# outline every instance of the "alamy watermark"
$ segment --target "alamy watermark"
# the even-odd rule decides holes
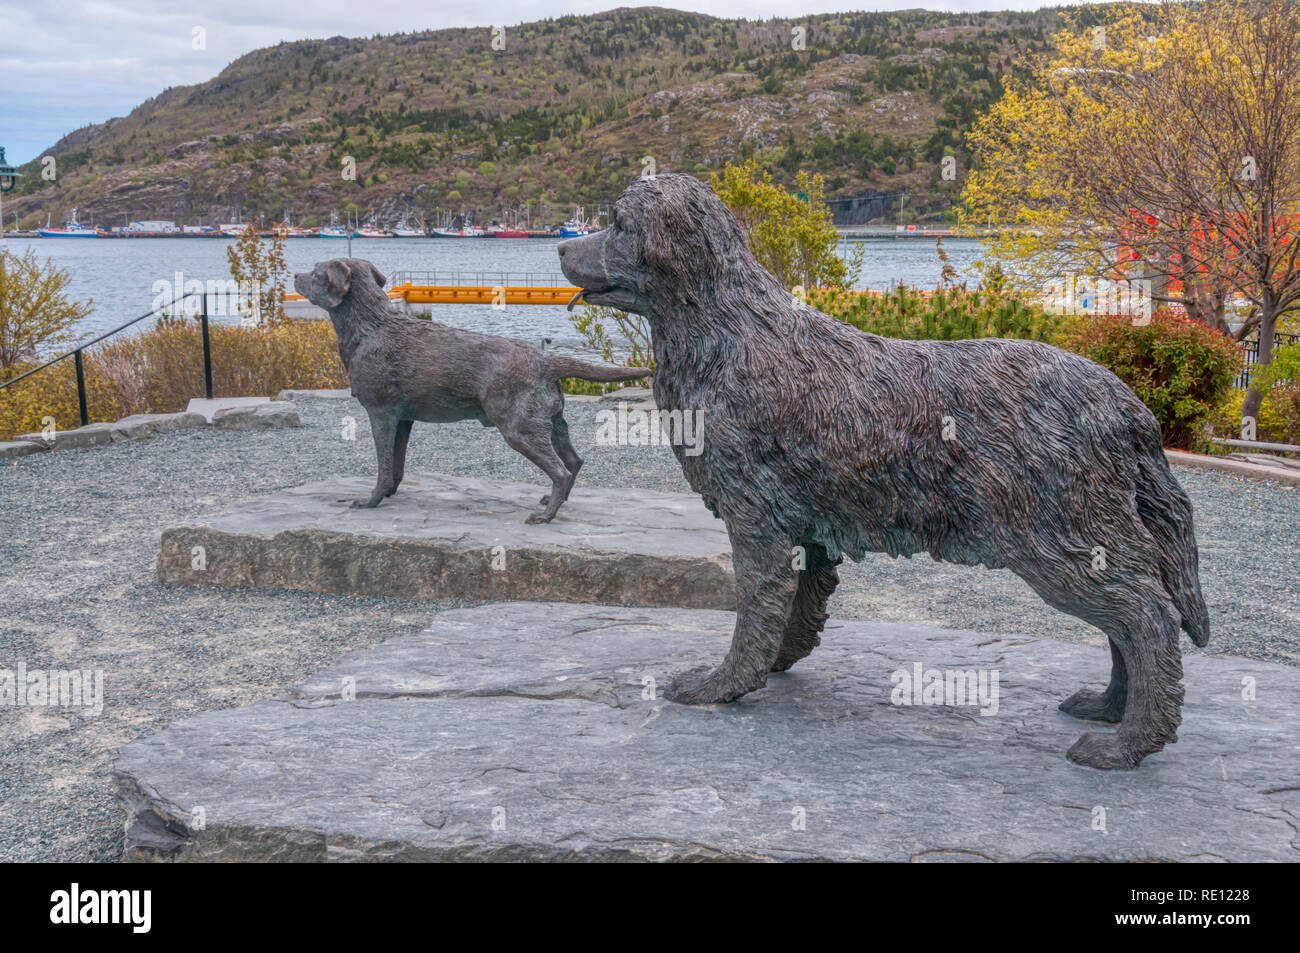
[[[979,706],[981,716],[997,715],[999,708],[999,672],[995,669],[950,670],[925,669],[921,662],[915,662],[911,671],[900,669],[892,672],[890,678],[894,685],[891,695],[891,703],[897,706],[928,705],[965,706]]]
[[[603,446],[683,446],[685,456],[693,457],[702,454],[704,437],[704,409],[690,411],[653,409],[641,410],[632,408],[626,401],[619,401],[615,410],[606,409],[598,411],[596,444]]]
[[[84,709],[89,715],[98,716],[103,712],[103,670],[59,669],[28,669],[25,662],[19,659],[15,669],[0,668],[0,707],[51,707]]]
[[[206,305],[208,317],[238,316],[242,327],[260,326],[262,322],[262,284],[258,280],[210,279],[205,281],[195,278],[188,278],[179,270],[169,279],[158,279],[151,287],[153,311],[193,317],[198,315],[201,305]]]

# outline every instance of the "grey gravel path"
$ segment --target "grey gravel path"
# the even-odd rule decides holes
[[[350,400],[296,398],[305,426],[295,430],[257,432],[183,431],[101,448],[43,453],[0,464],[0,667],[102,669],[106,705],[98,718],[60,708],[0,708],[0,860],[118,860],[124,820],[107,774],[116,749],[183,716],[277,696],[345,652],[420,630],[438,604],[299,593],[166,588],[156,582],[153,565],[162,528],[240,498],[337,474],[373,475],[374,459],[365,414]],[[1300,665],[1300,490],[1181,468],[1176,472],[1193,499],[1213,632],[1209,651]],[[840,617],[913,622],[1002,633],[1023,633],[1102,645],[1101,633],[1046,606],[1012,574],[933,563],[927,556],[903,561],[875,556],[846,567],[830,610]],[[407,466],[415,470],[544,483],[536,469],[504,445],[495,430],[465,424],[416,427]],[[572,402],[568,413],[576,444],[587,460],[574,493],[587,484],[689,492],[667,448],[594,446],[597,405]],[[1097,678],[1107,672],[1108,655],[1098,650]],[[350,416],[356,439],[343,439]]]

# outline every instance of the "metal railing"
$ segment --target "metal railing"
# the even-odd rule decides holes
[[[205,386],[205,395],[210,401],[213,397],[213,385],[207,299],[210,292],[191,292],[173,300],[168,309],[154,309],[90,340],[12,379],[0,382],[0,390],[11,386],[64,360],[70,356],[74,359],[79,406],[80,426],[89,424],[87,396],[82,354],[86,349],[148,318],[179,314],[179,308],[189,299],[197,296],[201,298],[198,312],[201,328]]]
[[[1242,350],[1244,365],[1234,384],[1235,389],[1243,390],[1249,387],[1251,376],[1251,368],[1259,361],[1259,340],[1257,336],[1239,343]],[[1274,348],[1300,343],[1300,334],[1292,334],[1276,332],[1274,336]],[[1285,384],[1289,381],[1278,381],[1277,384]]]

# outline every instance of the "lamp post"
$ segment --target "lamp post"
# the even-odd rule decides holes
[[[4,234],[4,217],[2,199],[3,193],[10,191],[15,187],[17,178],[22,175],[6,163],[4,147],[0,146],[0,249],[4,249],[6,245]]]

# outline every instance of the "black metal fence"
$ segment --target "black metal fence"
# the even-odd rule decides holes
[[[197,316],[201,326],[202,350],[206,399],[213,399],[213,385],[209,325],[208,299],[212,292],[193,292],[173,300],[169,307],[162,309],[154,309],[90,340],[14,378],[0,383],[0,390],[11,386],[60,362],[69,357],[73,357],[78,395],[80,423],[82,427],[89,423],[87,396],[82,353],[88,348],[146,319],[184,313],[186,302],[195,296],[200,299]]]
[[[1244,366],[1233,386],[1237,389],[1247,389],[1250,383],[1252,367],[1259,362],[1259,341],[1257,336],[1241,342]],[[1300,334],[1275,333],[1274,347],[1300,343]],[[1284,380],[1277,383],[1289,383]]]

